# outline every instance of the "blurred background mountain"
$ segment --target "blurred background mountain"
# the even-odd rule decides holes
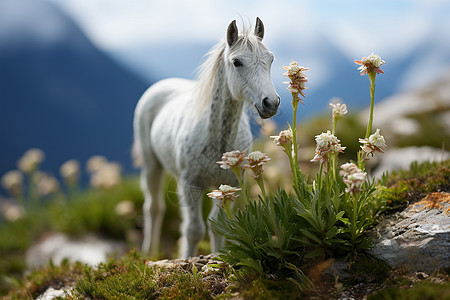
[[[311,1],[236,1],[185,1],[35,0],[0,0],[0,174],[15,168],[17,159],[30,147],[40,147],[47,155],[42,168],[57,174],[59,165],[66,160],[74,158],[83,162],[92,155],[101,154],[112,160],[120,162],[126,171],[131,171],[132,118],[135,105],[143,91],[156,80],[172,76],[193,78],[204,54],[225,35],[226,26],[235,18],[241,23],[251,24],[258,15],[266,25],[265,42],[277,58],[272,68],[273,80],[283,100],[280,112],[274,119],[282,128],[291,117],[290,96],[285,89],[282,66],[294,59],[309,68],[310,84],[306,100],[298,116],[303,120],[329,110],[327,102],[333,97],[341,97],[351,111],[366,108],[369,102],[368,78],[360,76],[353,61],[374,52],[386,60],[385,74],[377,77],[376,103],[397,93],[417,96],[422,107],[431,107],[432,97],[421,97],[424,90],[439,82],[440,86],[449,86],[450,55],[449,22],[450,4],[445,1],[380,1],[373,5],[352,1],[340,5],[329,0],[318,3]],[[399,105],[394,110],[402,111],[406,107]],[[445,92],[439,92],[440,97],[449,98]],[[438,136],[444,133],[433,131],[430,135]],[[442,114],[443,123],[449,116]]]

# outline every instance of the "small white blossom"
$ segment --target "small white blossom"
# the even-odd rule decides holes
[[[25,173],[30,173],[34,171],[38,168],[39,164],[45,159],[45,155],[43,151],[37,148],[32,148],[25,152],[23,156],[21,157],[17,163],[18,168]]]
[[[116,214],[120,216],[132,216],[134,212],[134,204],[132,201],[128,200],[124,200],[122,201],[121,201],[116,205],[115,210]]]
[[[77,160],[73,159],[71,159],[62,164],[60,168],[60,174],[69,185],[75,184],[78,180],[80,176],[80,164]]]
[[[332,111],[333,119],[336,119],[341,117],[348,113],[348,111],[346,105],[347,104],[337,103],[330,103],[330,107],[331,105],[333,109]]]
[[[222,202],[225,202],[229,200],[234,200],[238,197],[234,193],[241,190],[241,188],[238,188],[227,185],[220,185],[219,189],[218,190],[214,190],[206,195],[208,196],[208,197],[216,199]]]
[[[281,131],[278,136],[270,136],[270,138],[273,138],[275,143],[280,146],[283,146],[289,143],[292,143],[293,141],[293,133],[291,129],[289,127],[289,129]]]
[[[2,176],[1,181],[2,187],[14,195],[22,193],[22,189],[23,181],[24,180],[23,175],[20,171],[16,170],[13,170],[8,172]]]
[[[217,162],[223,170],[224,169],[229,169],[232,167],[240,167],[244,161],[245,155],[247,151],[246,150],[242,151],[236,150],[229,152],[223,153],[222,160],[222,161]]]
[[[321,133],[315,137],[316,142],[316,146],[315,155],[311,162],[318,161],[323,162],[328,159],[327,154],[336,154],[343,151],[347,148],[341,146],[340,141],[337,137],[332,134],[330,130],[325,133]]]
[[[251,153],[250,153],[248,157],[245,158],[248,160],[248,164],[243,167],[249,168],[251,169],[254,175],[255,179],[260,179],[262,175],[264,168],[264,167],[270,160],[270,158],[266,154],[259,151],[255,151]]]
[[[374,153],[378,151],[379,152],[384,153],[384,151],[387,146],[385,140],[385,139],[380,133],[380,129],[377,129],[375,133],[371,135],[370,135],[368,139],[359,139],[359,141],[362,145],[361,144],[361,148],[364,154],[364,160],[368,160],[370,155],[374,156],[373,155]]]
[[[105,162],[100,169],[92,174],[90,180],[90,185],[95,188],[102,189],[110,189],[120,184],[121,180],[121,167],[118,163],[110,162]]]
[[[347,188],[344,190],[348,193],[356,194],[360,189],[360,187],[365,181],[367,177],[367,173],[358,168],[355,164],[351,163],[346,163],[341,166],[340,176],[344,177],[343,178],[343,182],[347,185]]]
[[[365,75],[365,74],[374,72],[377,73],[383,73],[384,75],[384,71],[380,69],[381,65],[385,64],[385,61],[381,59],[381,57],[373,53],[367,57],[364,57],[360,60],[355,60],[354,62],[359,65],[362,65],[357,69],[360,70],[360,75]]]
[[[88,160],[86,163],[86,168],[88,172],[93,173],[101,169],[102,166],[106,163],[107,163],[107,159],[104,156],[100,155],[95,155],[88,159]]]
[[[302,72],[310,69],[308,68],[304,68],[303,66],[299,66],[297,62],[293,60],[292,61],[289,65],[290,66],[283,66],[284,69],[288,71],[283,74],[283,76],[287,77],[292,81],[290,82],[285,82],[289,84],[289,85],[287,89],[293,94],[298,93],[305,97],[303,90],[306,89],[305,85],[308,80],[308,77]]]
[[[46,196],[55,193],[59,188],[59,183],[57,179],[53,176],[39,171],[36,175],[38,193],[43,196]]]

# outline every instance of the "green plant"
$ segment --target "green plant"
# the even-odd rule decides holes
[[[216,220],[211,220],[214,229],[227,238],[228,244],[218,257],[234,266],[257,271],[260,275],[271,274],[281,278],[289,278],[298,284],[301,289],[307,288],[309,281],[301,270],[307,259],[323,260],[327,257],[345,253],[353,260],[360,251],[371,247],[372,243],[365,235],[366,230],[372,225],[383,204],[377,196],[379,188],[375,182],[367,180],[367,175],[364,171],[365,162],[376,151],[383,152],[386,143],[378,130],[370,136],[373,115],[371,111],[365,139],[359,140],[362,145],[358,157],[359,168],[353,163],[344,164],[338,169],[338,154],[345,150],[335,135],[338,121],[347,111],[345,104],[332,104],[333,108],[332,130],[316,136],[317,145],[313,161],[320,161],[320,168],[312,185],[301,171],[298,164],[298,148],[296,140],[296,112],[300,101],[299,94],[305,96],[303,92],[307,78],[302,72],[308,69],[301,67],[294,61],[286,69],[285,75],[291,80],[289,88],[292,94],[293,126],[272,137],[277,145],[281,146],[288,157],[292,173],[294,195],[289,195],[283,189],[271,197],[266,195],[262,176],[254,176],[262,192],[259,201],[251,201],[233,215],[222,210]],[[358,62],[363,65],[361,74],[370,74],[371,107],[373,110],[375,73],[383,73],[379,68],[383,61],[377,56],[373,55]],[[248,160],[250,165],[257,165],[259,174],[269,159],[265,154],[257,151],[233,164],[234,172],[242,175],[245,163],[240,161]],[[222,201],[224,207],[229,207],[229,203],[235,198],[231,195],[238,189],[234,189],[230,194],[220,190],[213,191],[209,196]],[[224,154],[224,162],[232,152]],[[239,160],[234,158],[233,163]]]

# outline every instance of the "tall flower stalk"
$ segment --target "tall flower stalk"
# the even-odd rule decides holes
[[[303,72],[310,69],[299,65],[296,61],[292,60],[289,66],[282,66],[287,71],[282,75],[289,78],[291,82],[284,82],[290,85],[286,88],[291,92],[292,96],[293,118],[292,131],[293,135],[292,152],[292,160],[294,164],[294,168],[292,169],[294,182],[294,186],[297,187],[298,185],[298,174],[299,170],[298,163],[298,148],[296,138],[297,135],[296,130],[296,124],[298,104],[301,103],[303,104],[302,100],[299,95],[305,97],[303,90],[307,89],[306,84],[308,82],[308,78]]]
[[[381,57],[373,53],[367,57],[364,57],[360,60],[355,60],[354,62],[361,66],[357,69],[360,70],[360,75],[364,75],[367,74],[369,78],[370,82],[370,86],[369,87],[371,99],[370,109],[370,113],[366,132],[365,139],[368,139],[371,134],[372,130],[373,116],[374,100],[375,92],[375,80],[377,74],[384,74],[384,71],[380,69],[381,65],[385,64],[385,61],[381,59]],[[363,154],[361,150],[358,154],[358,163],[360,168],[364,170],[365,166],[363,159]]]

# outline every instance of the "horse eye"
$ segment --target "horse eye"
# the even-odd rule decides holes
[[[242,62],[240,60],[236,59],[234,61],[233,59],[233,64],[235,67],[239,67],[243,66]]]

